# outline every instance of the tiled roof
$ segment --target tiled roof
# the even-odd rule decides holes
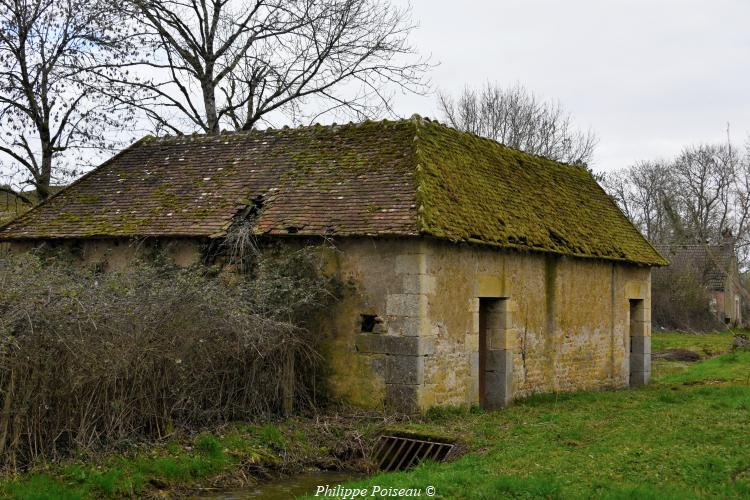
[[[44,203],[0,229],[0,239],[31,239],[95,237],[184,236],[219,237],[257,199],[263,204],[256,221],[258,233],[313,235],[419,235],[519,249],[632,262],[647,265],[663,265],[667,263],[628,221],[585,169],[563,164],[508,148],[498,143],[417,117],[407,120],[232,133],[215,136],[201,135],[142,139]]]
[[[660,253],[670,260],[672,266],[684,269],[689,269],[696,273],[708,289],[720,291],[725,289],[728,274],[732,269],[733,260],[735,257],[733,248],[731,244],[723,245],[691,244],[676,245],[657,245],[656,247]]]

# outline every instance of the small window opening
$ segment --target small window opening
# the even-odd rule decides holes
[[[300,229],[294,226],[288,226],[287,228],[286,226],[286,231],[290,234],[294,234],[298,232],[299,230]]]
[[[366,314],[361,314],[362,321],[361,322],[361,331],[366,333],[370,333],[374,332],[375,326],[382,321],[376,315]]]

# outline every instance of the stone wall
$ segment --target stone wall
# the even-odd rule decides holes
[[[428,317],[435,340],[434,354],[426,361],[425,392],[429,394],[428,403],[443,404],[478,403],[479,349],[479,298],[502,298],[502,307],[496,320],[488,319],[489,352],[500,358],[510,355],[512,359],[512,374],[508,391],[513,399],[534,393],[627,386],[629,382],[630,332],[642,337],[650,335],[650,273],[648,269],[602,261],[538,254],[526,254],[433,242],[425,246],[426,273],[436,279],[436,293],[428,294]],[[629,332],[631,299],[643,300],[641,331]],[[643,341],[640,348],[650,350]]]
[[[81,263],[85,265],[101,265],[103,271],[122,269],[135,258],[148,256],[156,248],[165,251],[166,255],[178,265],[184,267],[199,263],[201,259],[201,241],[191,238],[150,238],[135,240],[120,238],[96,238],[98,239],[66,240],[52,240],[43,242],[29,241],[15,241],[7,243],[11,252],[24,252],[29,251],[41,245],[49,247],[64,247],[79,258]]]
[[[420,391],[424,384],[424,358],[432,353],[432,342],[426,312],[427,303],[425,291],[434,291],[434,281],[420,272],[426,265],[419,240],[351,238],[335,241],[336,250],[328,253],[333,266],[342,281],[352,283],[357,289],[338,304],[325,321],[321,332],[327,339],[326,354],[331,370],[328,380],[334,394],[358,406],[382,408],[387,401],[397,408],[409,411],[416,410]],[[371,329],[362,323],[367,316],[375,320]]]
[[[339,271],[360,284],[360,299],[351,301],[336,312],[335,346],[330,355],[334,362],[333,384],[339,394],[358,404],[377,406],[385,402],[407,412],[436,405],[479,404],[480,398],[480,299],[498,299],[487,303],[487,351],[485,383],[494,400],[484,402],[491,407],[538,392],[614,388],[647,383],[650,373],[650,272],[648,268],[596,260],[506,251],[430,240],[349,240],[340,242]],[[372,333],[361,332],[361,313],[378,317],[378,324]],[[631,336],[635,352],[631,371]]]

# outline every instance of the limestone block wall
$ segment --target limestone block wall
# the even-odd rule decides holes
[[[349,294],[331,312],[323,333],[329,341],[326,353],[331,369],[328,381],[335,395],[357,405],[367,407],[382,407],[386,405],[408,412],[423,407],[425,362],[433,352],[434,337],[427,318],[428,294],[435,292],[435,279],[424,272],[426,264],[423,243],[415,239],[360,238],[336,240],[336,270],[341,280],[355,283],[356,291]],[[372,331],[365,331],[363,320],[366,315],[376,319]]]
[[[327,381],[334,395],[362,407],[390,407],[409,412],[438,405],[479,404],[494,407],[533,393],[621,387],[646,383],[650,374],[650,269],[631,265],[542,254],[523,253],[423,239],[349,238],[335,241],[336,250],[329,255],[332,270],[357,286],[329,313],[322,327],[330,369]],[[481,356],[480,325],[486,322],[486,354]],[[480,402],[480,384],[486,384],[483,390],[491,399]],[[365,316],[371,318],[371,331],[364,331]],[[480,308],[486,307],[486,315],[480,319]],[[480,364],[487,374],[480,378]]]
[[[426,293],[428,322],[433,338],[433,352],[426,358],[422,404],[479,404],[480,303],[485,299],[501,299],[487,309],[488,367],[510,365],[508,371],[484,377],[489,390],[503,400],[544,392],[623,387],[631,383],[631,336],[638,337],[634,365],[640,373],[640,383],[647,382],[650,371],[650,269],[632,265],[551,255],[512,252],[432,241],[424,246],[424,271],[434,282],[434,287]],[[631,326],[631,307],[640,315],[634,323],[639,329]]]

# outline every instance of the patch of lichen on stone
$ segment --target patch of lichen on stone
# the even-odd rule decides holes
[[[601,258],[650,265],[665,265],[665,261],[624,216],[585,168],[563,164],[506,147],[494,141],[451,129],[431,121],[414,118],[417,156],[419,221],[421,232],[442,238],[533,251],[541,251],[583,257]]]

